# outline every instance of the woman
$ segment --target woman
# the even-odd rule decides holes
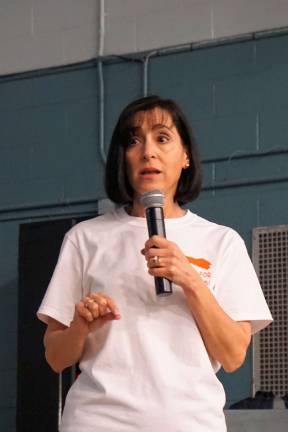
[[[201,184],[200,165],[194,140],[183,114],[175,102],[151,96],[133,102],[124,109],[113,133],[106,169],[106,189],[109,198],[123,206],[107,214],[79,224],[66,234],[54,274],[38,313],[39,317],[48,324],[44,340],[47,361],[55,371],[59,372],[79,361],[82,373],[73,385],[67,397],[61,428],[61,432],[119,432],[123,431],[168,432],[222,432],[226,430],[223,408],[225,400],[223,388],[215,374],[221,366],[228,372],[235,370],[243,363],[252,333],[264,328],[272,319],[242,239],[232,229],[212,223],[182,208],[181,205],[197,197]],[[167,239],[157,236],[148,239],[144,210],[140,201],[141,194],[159,188],[165,195],[164,209]],[[173,295],[162,298],[156,298],[153,276],[169,278],[173,284]]]

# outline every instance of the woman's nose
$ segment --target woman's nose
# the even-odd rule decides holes
[[[156,153],[155,155],[156,150],[155,143],[150,139],[146,139],[144,143],[143,144],[143,158],[146,160],[148,160],[155,157]]]

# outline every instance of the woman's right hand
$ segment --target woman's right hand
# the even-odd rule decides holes
[[[53,370],[58,373],[67,367],[73,365],[81,359],[86,339],[89,333],[100,328],[109,321],[114,320],[119,320],[121,317],[118,309],[114,301],[109,297],[102,293],[92,293],[82,299],[79,303],[75,305],[75,310],[73,319],[69,327],[66,326],[54,319],[49,318],[47,327],[44,338],[45,354],[47,361]]]
[[[121,319],[119,311],[114,301],[104,293],[92,293],[82,299],[75,306],[74,318],[68,327],[52,318],[48,318],[48,323],[44,338],[45,354],[47,361],[53,370],[58,373],[63,371],[66,367],[71,366],[76,363],[81,359],[85,344],[86,339],[89,333],[100,328],[109,321]]]
[[[79,303],[75,305],[75,311],[73,320],[70,326],[75,326],[89,333],[98,329],[102,327],[106,322],[114,320],[118,320],[121,318],[118,307],[114,301],[110,297],[103,293],[91,293],[82,299],[81,299]]]

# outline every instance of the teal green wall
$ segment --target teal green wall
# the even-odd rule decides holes
[[[288,183],[288,35],[184,52],[151,58],[149,72],[149,92],[175,98],[183,108],[195,129],[203,161],[205,177],[205,188],[200,198],[190,207],[202,216],[237,229],[251,249],[251,231],[253,227],[288,223],[287,187]],[[90,64],[79,66],[0,78],[0,296],[0,336],[5,348],[0,350],[0,431],[15,431],[16,382],[17,280],[18,230],[20,222],[50,217],[72,214],[94,206],[96,200],[105,196],[103,185],[103,167],[98,146],[98,88],[97,67]],[[105,87],[105,132],[107,144],[119,112],[127,102],[142,95],[142,65],[138,62],[120,61],[104,65]],[[250,395],[251,385],[251,357],[250,352],[246,363],[237,373],[229,375],[220,374],[228,393],[229,403]],[[254,152],[261,152],[255,158]]]

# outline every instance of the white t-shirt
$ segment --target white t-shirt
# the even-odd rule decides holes
[[[140,251],[148,237],[146,219],[129,216],[122,208],[78,224],[66,234],[56,268],[38,313],[39,318],[46,322],[49,316],[68,326],[73,318],[74,306],[82,297],[91,292],[104,292],[113,298],[119,307],[122,318],[118,321],[113,321],[88,336],[80,366],[82,372],[68,393],[62,421],[61,432],[212,432],[222,432],[226,430],[223,408],[225,401],[224,389],[215,374],[221,365],[211,361],[187,303],[182,289],[174,283],[172,296],[156,298],[153,277],[148,274],[145,259]],[[225,312],[235,320],[251,320],[254,333],[271,322],[271,316],[243,241],[233,229],[214,224],[188,211],[183,217],[165,220],[167,238],[177,244],[206,283]]]

